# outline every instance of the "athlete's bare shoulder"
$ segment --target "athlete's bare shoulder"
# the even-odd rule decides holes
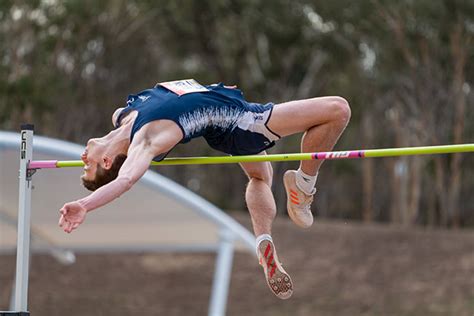
[[[157,120],[148,123],[143,126],[135,135],[132,142],[131,146],[140,144],[145,146],[150,147],[158,154],[169,151],[174,147],[182,140],[184,136],[182,131],[180,127],[174,122],[170,120]]]

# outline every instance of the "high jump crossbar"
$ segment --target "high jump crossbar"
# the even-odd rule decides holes
[[[376,158],[406,156],[436,154],[445,154],[474,152],[474,143],[464,144],[414,147],[376,149],[360,150],[338,151],[307,153],[273,154],[267,155],[220,156],[210,157],[191,157],[167,158],[159,162],[152,162],[151,165],[187,165],[210,164],[224,164],[235,163],[258,162],[268,161],[272,162],[291,161],[314,160],[354,159],[361,158]],[[39,160],[29,162],[29,169],[65,168],[66,167],[83,167],[84,163],[80,160],[63,161],[53,160]]]

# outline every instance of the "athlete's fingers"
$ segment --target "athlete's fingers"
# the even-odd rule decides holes
[[[68,233],[69,229],[69,228],[71,224],[68,220],[65,220],[65,224],[64,222],[63,227],[64,232]]]
[[[61,215],[59,219],[58,225],[60,226],[58,227],[62,227],[64,223],[65,220],[64,215]]]
[[[79,228],[80,223],[74,223],[72,227],[73,230],[77,228],[78,226]]]
[[[67,214],[67,209],[65,204],[60,210],[60,214],[65,215]]]
[[[70,224],[68,228],[70,234],[72,232],[74,224],[76,224],[74,222],[70,222]]]
[[[68,224],[66,228],[66,232],[69,233],[71,233],[72,229],[73,222],[72,224],[72,222],[68,222]]]

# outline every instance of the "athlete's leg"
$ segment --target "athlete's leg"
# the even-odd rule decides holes
[[[241,166],[249,178],[249,182],[246,191],[246,201],[250,213],[255,234],[257,238],[256,246],[260,264],[263,268],[267,284],[273,293],[278,297],[282,299],[287,299],[292,295],[293,289],[293,285],[290,277],[280,264],[273,241],[271,237],[271,227],[276,214],[276,207],[271,187],[273,174],[270,162],[257,162],[255,163],[241,163]]]
[[[267,125],[271,130],[282,137],[296,133],[305,132],[301,141],[301,152],[308,152],[331,151],[350,119],[350,109],[346,100],[339,97],[323,97],[289,102],[275,105],[272,115]],[[315,191],[315,184],[322,161],[318,160],[301,161],[299,170],[288,170],[283,177],[287,198],[287,209],[290,217],[299,227],[308,228],[313,224],[313,216],[311,210],[311,205]]]
[[[249,181],[246,190],[245,199],[251,216],[254,232],[256,236],[267,234],[271,235],[271,231],[272,223],[276,215],[276,207],[274,198],[271,189],[273,173],[272,167],[269,162],[255,162],[253,163],[242,163],[240,164],[248,177]]]
[[[330,151],[334,146],[347,125],[351,112],[347,101],[340,97],[319,97],[315,98],[288,102],[275,105],[271,116],[267,126],[274,132],[282,137],[301,132],[305,132],[301,142],[301,152],[307,152]],[[311,175],[315,175],[323,162],[320,160],[301,161],[301,170],[305,173]]]

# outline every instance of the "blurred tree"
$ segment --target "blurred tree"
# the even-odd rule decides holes
[[[14,0],[0,3],[0,128],[14,130],[23,121],[35,122],[38,133],[84,143],[88,138],[107,132],[110,128],[110,115],[116,107],[124,105],[127,94],[149,87],[160,81],[192,77],[203,83],[223,82],[239,85],[249,100],[257,102],[278,102],[321,95],[342,95],[351,102],[353,118],[337,148],[408,146],[472,141],[474,132],[471,85],[474,70],[469,60],[473,58],[474,6],[473,1],[452,0],[353,1],[277,0],[187,0],[165,1],[139,0]],[[318,215],[392,221],[409,225],[415,222],[458,226],[473,221],[472,177],[461,176],[474,169],[471,156],[456,155],[329,163],[325,164],[320,176],[316,207]],[[246,179],[237,166],[218,165],[158,168],[159,172],[169,176],[223,207],[230,209],[244,209],[243,193]],[[280,179],[285,169],[296,167],[296,163],[274,163],[276,179],[274,189],[278,204],[284,210],[285,198]],[[178,146],[175,155],[215,155],[201,140],[194,146]],[[281,140],[272,151],[295,152],[299,150],[299,136]],[[221,176],[232,173],[232,177]]]
[[[469,31],[468,16],[474,12],[474,5],[468,2],[458,1],[403,1],[396,4],[377,3],[377,10],[387,29],[393,35],[380,55],[384,57],[381,78],[392,79],[387,84],[386,100],[395,100],[394,106],[387,113],[398,139],[397,146],[414,146],[428,143],[439,144],[460,143],[464,141],[464,131],[466,108],[466,89],[470,86],[466,79],[467,55],[473,51],[473,29]],[[452,224],[459,227],[459,192],[461,184],[461,154],[450,156],[437,156],[433,158],[413,157],[409,159],[401,158],[394,166],[394,176],[405,178],[404,183],[395,187],[407,192],[398,194],[407,201],[393,204],[408,211],[403,221],[413,222],[419,218],[422,186],[422,173],[429,159],[435,159],[435,181],[425,183],[430,187],[427,192],[437,192],[440,220],[443,225]],[[378,42],[383,43],[384,39],[379,37]],[[436,182],[436,188],[431,187]]]

